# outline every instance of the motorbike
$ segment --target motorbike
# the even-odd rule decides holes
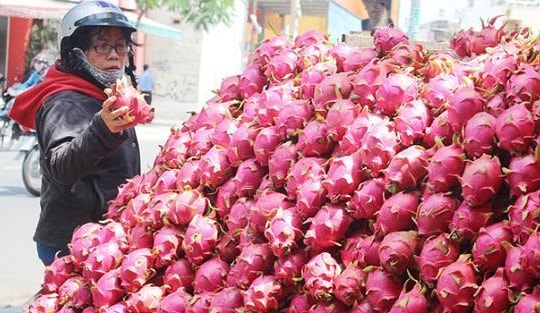
[[[4,92],[2,94],[2,100],[0,114],[0,150],[9,150],[22,134],[22,130],[19,124],[15,122],[10,118],[9,119],[8,113],[12,106],[15,96],[25,90],[22,88],[18,88],[18,85],[13,85],[15,86],[9,88]]]
[[[37,138],[34,131],[25,131],[20,137],[17,146],[18,146],[19,154],[23,160],[22,165],[22,177],[25,188],[34,196],[40,196],[41,192],[41,184],[42,174],[40,164],[40,153]]]

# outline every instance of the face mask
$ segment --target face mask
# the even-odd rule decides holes
[[[73,51],[80,61],[81,61],[79,65],[101,84],[106,87],[111,87],[116,81],[118,79],[122,78],[124,74],[124,70],[123,69],[113,72],[100,70],[93,66],[88,60],[86,54],[82,50],[78,48],[74,48]]]

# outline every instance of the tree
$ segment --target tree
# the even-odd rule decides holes
[[[234,8],[234,0],[135,0],[140,11],[138,20],[140,20],[149,10],[157,8],[165,7],[174,12],[178,12],[180,15],[183,21],[194,25],[195,29],[199,30],[202,29],[207,30],[212,25],[223,23],[227,24],[230,23]]]

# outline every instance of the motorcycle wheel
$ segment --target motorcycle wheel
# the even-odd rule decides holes
[[[36,196],[40,196],[41,190],[41,181],[42,175],[39,160],[40,155],[39,148],[36,144],[32,149],[27,152],[24,158],[22,168],[22,174],[23,182],[26,188],[32,195]]]

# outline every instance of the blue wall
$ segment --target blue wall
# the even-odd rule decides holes
[[[333,2],[334,1],[329,1],[328,18],[328,27],[327,31],[330,36],[330,41],[335,44],[335,43],[340,42],[343,34],[349,34],[350,31],[361,31],[362,29],[361,19],[350,13],[339,5]]]

